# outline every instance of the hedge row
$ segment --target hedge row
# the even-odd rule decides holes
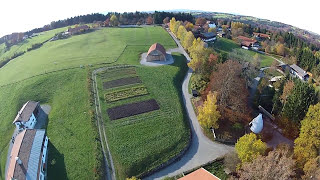
[[[136,87],[132,87],[115,91],[108,93],[105,94],[105,98],[106,102],[112,102],[125,99],[148,94],[148,92],[145,86],[140,86]]]

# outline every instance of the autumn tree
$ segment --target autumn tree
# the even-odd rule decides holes
[[[192,46],[193,42],[195,39],[195,38],[192,32],[190,31],[188,32],[187,32],[183,41],[182,42],[182,46],[187,50]]]
[[[195,24],[201,26],[205,25],[207,22],[208,21],[204,18],[198,18],[197,17],[196,22]]]
[[[104,24],[106,27],[109,26],[110,22],[110,18],[107,18],[104,22]]]
[[[267,145],[259,139],[257,139],[257,137],[255,134],[251,133],[243,136],[239,139],[235,145],[235,151],[236,151],[238,156],[242,163],[249,162],[251,162],[259,156],[264,154],[267,148]]]
[[[285,48],[283,44],[279,43],[278,45],[277,43],[276,49],[276,53],[279,55],[284,56],[285,54]]]
[[[259,180],[280,179],[291,179],[295,174],[294,170],[295,162],[293,159],[292,154],[289,149],[290,148],[286,146],[285,148],[279,148],[270,152],[269,152],[268,156],[262,156],[260,155],[250,163],[244,163],[241,168],[238,172],[239,178],[240,180],[255,179]]]
[[[200,72],[200,74],[203,69],[202,68],[205,62],[208,58],[209,54],[206,53],[206,49],[204,46],[204,42],[199,38],[194,40],[192,44],[188,49],[191,59],[192,59],[190,63],[188,63],[188,66],[194,70],[194,71],[199,72]]]
[[[177,22],[175,18],[173,16],[172,19],[170,21],[170,27],[169,27],[171,32],[175,33],[174,32],[174,28]]]
[[[306,179],[311,180],[319,180],[320,178],[320,156],[317,157],[312,159],[311,159],[305,164],[303,169],[305,176],[304,174],[303,179],[308,180]]]
[[[284,105],[283,112],[285,116],[294,121],[297,122],[304,118],[305,115],[310,105],[315,103],[316,101],[316,94],[315,90],[313,86],[303,82],[299,80],[298,79],[295,83],[294,87],[290,94],[287,98],[287,101]]]
[[[218,121],[221,115],[217,109],[217,107],[216,102],[217,102],[215,93],[209,92],[207,96],[207,100],[204,103],[202,107],[201,105],[198,109],[198,120],[200,124],[202,127],[207,129],[211,128],[215,128],[215,129],[219,128],[219,126]]]
[[[248,91],[246,87],[246,83],[245,79],[241,77],[242,69],[241,64],[235,61],[229,60],[224,63],[217,65],[217,71],[214,71],[211,75],[210,82],[208,88],[212,91],[217,91],[217,99],[218,105],[224,108],[228,108],[234,111],[244,113],[244,112],[248,113],[247,99],[249,95]]]
[[[234,38],[235,37],[240,36],[240,35],[244,35],[244,29],[243,31],[244,24],[239,22],[232,22],[231,25],[231,32]]]
[[[253,56],[253,59],[252,63],[255,68],[259,69],[260,68],[261,60],[261,56],[257,53]]]
[[[118,26],[119,22],[117,16],[113,14],[110,19],[110,25],[113,26]]]
[[[288,80],[290,81],[287,81],[283,88],[283,92],[281,96],[280,97],[281,102],[284,104],[287,102],[287,99],[294,87],[294,82],[292,80]]]
[[[150,16],[148,16],[146,20],[146,24],[149,25],[153,24],[153,18]]]
[[[177,32],[179,27],[181,24],[181,22],[180,21],[176,21],[174,17],[170,20],[170,28],[171,32],[175,34],[177,37]]]
[[[294,154],[297,160],[298,167],[303,168],[304,165],[310,160],[320,155],[320,103],[318,103],[318,104],[310,106],[305,118],[301,121],[301,125],[299,137],[295,140]]]
[[[168,17],[167,17],[163,19],[163,24],[166,24],[170,22],[170,18]]]
[[[186,22],[185,26],[186,30],[191,31],[193,29],[194,25],[190,22]]]
[[[185,37],[187,33],[187,31],[184,26],[180,25],[177,32],[177,37],[181,40],[179,41],[183,42]]]

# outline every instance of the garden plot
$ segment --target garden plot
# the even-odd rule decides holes
[[[118,68],[110,70],[108,70],[100,74],[101,79],[107,79],[111,80],[116,78],[130,76],[136,75],[136,72],[135,68],[131,67],[133,68]]]
[[[127,104],[111,108],[107,110],[108,115],[111,120],[122,119],[120,118],[128,117],[132,116],[157,110],[160,108],[158,104],[155,99],[150,99],[152,100],[143,101],[135,103]]]
[[[128,85],[142,83],[142,82],[139,77],[126,77],[128,78],[124,78],[108,81],[103,83],[103,85],[104,89],[108,89],[112,88],[117,87]]]
[[[105,94],[105,98],[106,102],[112,102],[124,99],[140,96],[148,94],[148,92],[145,86],[135,86],[137,87],[132,87],[119,90],[108,93]]]

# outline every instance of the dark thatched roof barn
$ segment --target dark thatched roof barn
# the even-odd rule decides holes
[[[160,44],[158,43],[156,43],[152,45],[149,49],[147,55],[147,61],[166,61],[166,51],[164,47]]]

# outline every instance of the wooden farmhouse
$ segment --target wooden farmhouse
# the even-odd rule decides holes
[[[14,123],[19,131],[20,131],[24,129],[33,129],[36,123],[37,123],[37,118],[38,118],[40,107],[41,109],[39,102],[31,101],[27,101],[29,102],[26,102],[18,113],[16,117],[13,122],[13,125]]]
[[[147,59],[147,62],[154,61],[166,61],[166,51],[164,47],[160,44],[158,43],[153,44],[150,48],[149,48],[146,59]]]
[[[291,65],[290,66],[290,72],[292,75],[293,76],[298,78],[304,81],[307,81],[309,78],[309,74],[301,68],[295,64]]]
[[[259,46],[259,44],[256,40],[249,38],[248,38],[244,36],[238,36],[237,38],[240,42],[240,44],[243,49],[247,49],[247,50],[249,49],[258,50]]]
[[[14,143],[11,150],[10,155],[7,161],[8,168],[6,174],[6,180],[11,180],[15,179],[20,180],[42,180],[46,179],[47,173],[48,146],[49,141],[44,130],[29,129],[25,129],[17,135]]]

